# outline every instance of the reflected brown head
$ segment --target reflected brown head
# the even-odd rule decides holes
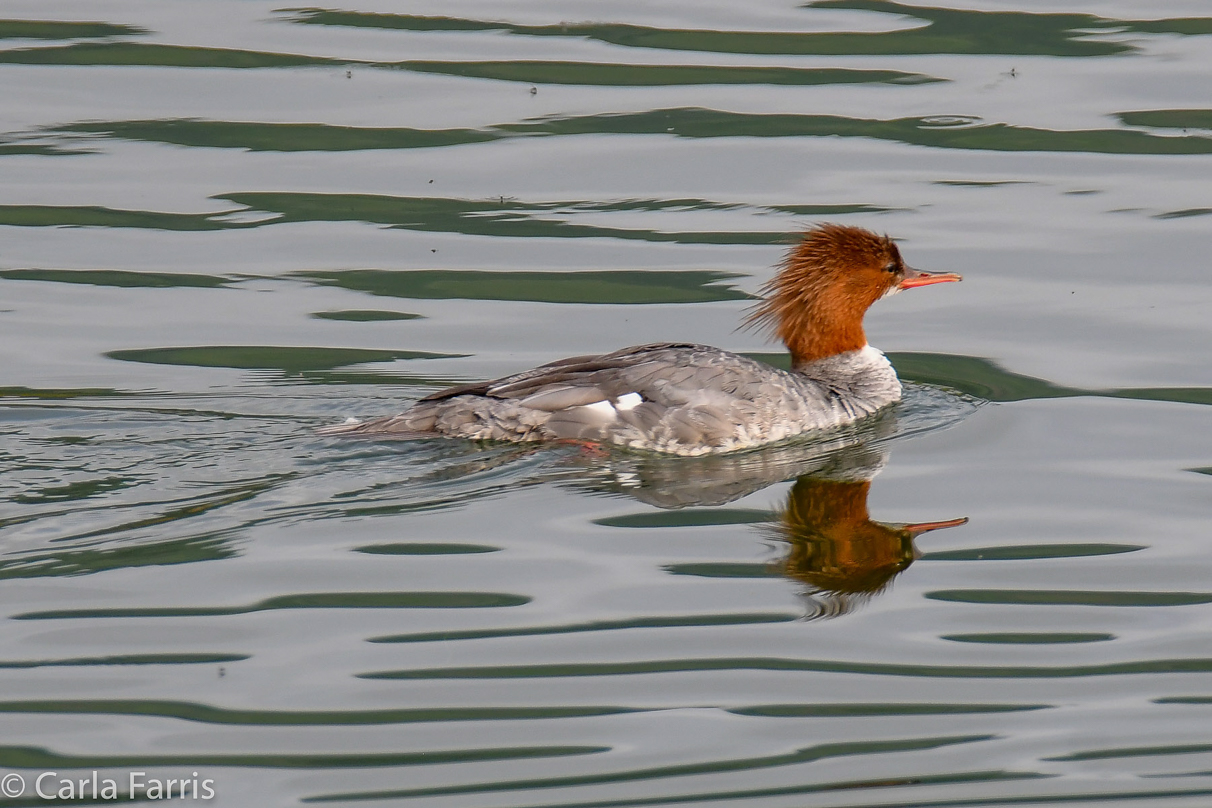
[[[861,228],[834,224],[822,224],[807,231],[802,241],[788,252],[774,277],[763,289],[765,298],[747,319],[746,325],[765,327],[780,338],[791,353],[793,366],[862,348],[867,344],[862,322],[867,309],[879,298],[898,289],[960,279],[958,275],[923,273],[906,266],[895,243],[889,238]]]
[[[847,613],[885,589],[896,575],[908,567],[918,557],[913,538],[926,531],[963,525],[966,519],[906,525],[885,524],[870,520],[867,507],[869,481],[837,481],[804,475],[795,482],[773,533],[788,544],[787,556],[779,563],[780,573],[809,585],[808,594],[819,610],[810,617],[831,617]]]
[[[830,611],[838,614],[847,612],[857,603],[883,590],[894,576],[912,563],[916,556],[912,533],[869,520],[866,502],[870,482],[842,482],[802,477],[794,485],[777,531],[790,547],[780,566],[783,574],[806,583],[816,592],[827,594],[834,603]]]

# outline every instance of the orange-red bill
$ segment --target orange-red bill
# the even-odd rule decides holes
[[[960,526],[966,524],[969,520],[965,517],[951,520],[901,525],[901,529],[909,533],[915,537],[923,533],[935,530]]]
[[[898,289],[905,289],[945,282],[958,282],[962,280],[962,276],[954,273],[931,273],[905,266],[905,275],[898,285]]]

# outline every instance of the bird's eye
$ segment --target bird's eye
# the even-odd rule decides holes
[[[893,273],[897,273],[900,269],[898,263],[891,263],[884,268],[886,272]]]

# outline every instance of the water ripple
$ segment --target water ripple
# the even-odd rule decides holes
[[[823,672],[905,677],[983,679],[1042,679],[1173,673],[1212,673],[1212,658],[1152,659],[1095,665],[1027,666],[924,665],[796,659],[767,657],[763,658],[708,658],[599,663],[556,663],[529,665],[459,667],[379,671],[356,674],[359,678],[386,680],[444,680],[467,679],[501,680],[506,679],[614,676],[715,671]]]

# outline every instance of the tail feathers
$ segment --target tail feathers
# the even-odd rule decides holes
[[[344,423],[322,427],[316,430],[316,434],[323,436],[339,435],[357,432],[367,425],[367,423],[354,418],[348,418]]]

